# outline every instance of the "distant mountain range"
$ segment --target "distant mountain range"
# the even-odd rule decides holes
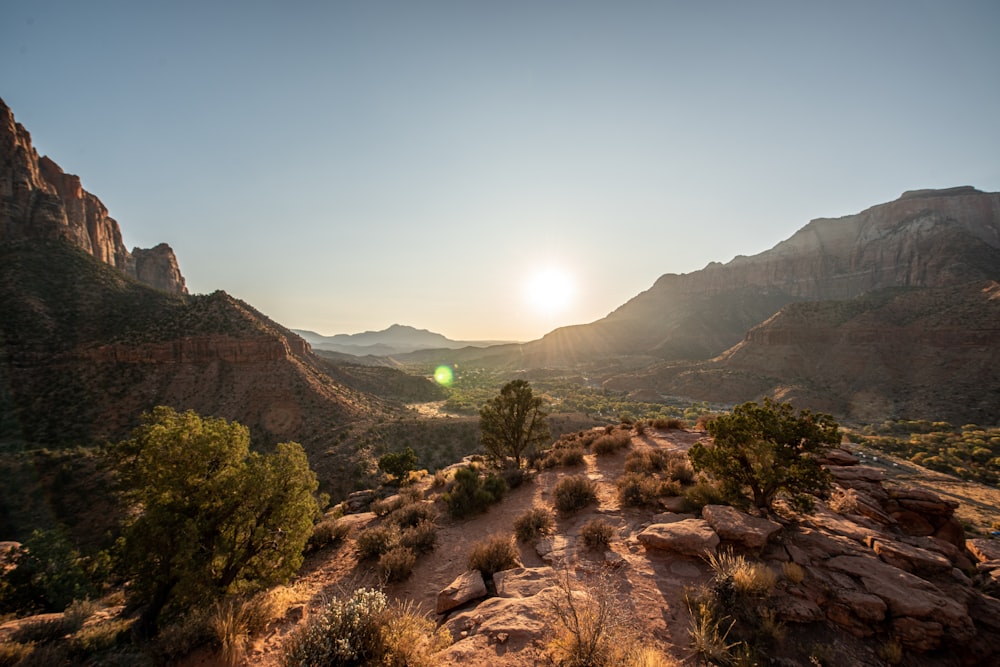
[[[967,187],[910,191],[898,199],[840,219],[817,219],[768,251],[683,275],[669,274],[601,320],[588,324],[557,329],[541,339],[521,345],[475,350],[423,352],[402,357],[411,360],[457,361],[513,369],[552,367],[584,368],[614,389],[734,403],[769,396],[791,399],[850,418],[924,417],[994,424],[1000,416],[1000,314],[995,283],[1000,280],[1000,195]]]
[[[312,345],[315,349],[357,356],[373,355],[378,356],[387,356],[410,353],[421,350],[440,349],[481,348],[508,343],[505,341],[457,341],[449,339],[441,334],[400,324],[394,324],[386,329],[379,331],[368,331],[356,334],[341,334],[326,336],[308,330],[292,329],[299,335]]]

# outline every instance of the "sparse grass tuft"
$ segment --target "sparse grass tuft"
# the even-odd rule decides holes
[[[888,665],[898,665],[903,661],[904,654],[902,645],[897,638],[892,638],[884,643],[879,647],[877,652],[880,658],[885,661]]]
[[[553,493],[555,507],[562,512],[573,512],[597,501],[596,484],[584,475],[572,475],[561,479],[555,486]]]
[[[526,511],[516,518],[513,524],[514,531],[518,540],[522,542],[527,542],[538,538],[543,535],[550,533],[554,527],[554,520],[551,512],[544,508],[535,508]]]

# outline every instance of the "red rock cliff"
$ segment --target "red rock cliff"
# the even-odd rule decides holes
[[[164,291],[181,294],[188,292],[172,249],[166,243],[149,250],[135,249],[130,253],[124,245],[118,223],[108,215],[108,210],[97,197],[83,189],[79,176],[65,173],[50,157],[40,157],[32,146],[30,134],[16,121],[10,108],[0,99],[0,241],[31,239],[61,239],[72,243],[100,260],[139,280]]]

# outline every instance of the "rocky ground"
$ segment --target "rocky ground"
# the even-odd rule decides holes
[[[684,603],[685,593],[711,581],[713,573],[703,553],[730,548],[766,563],[779,577],[770,601],[787,629],[774,657],[789,664],[882,665],[885,645],[900,645],[905,665],[993,664],[1000,654],[1000,602],[986,592],[997,592],[997,540],[966,540],[960,523],[953,517],[957,504],[926,490],[903,487],[875,465],[862,465],[857,457],[840,451],[829,466],[840,486],[831,503],[821,503],[813,515],[789,514],[763,519],[723,506],[707,506],[700,515],[620,506],[615,485],[629,450],[606,456],[586,455],[583,467],[544,470],[480,516],[461,521],[447,519],[442,505],[436,550],[420,558],[409,579],[383,588],[392,599],[414,601],[450,630],[455,643],[438,657],[439,664],[534,665],[548,662],[552,627],[548,601],[565,577],[584,583],[597,577],[610,582],[628,607],[640,642],[657,647],[680,660],[694,661],[688,634],[691,621]],[[492,535],[512,533],[513,520],[531,507],[553,507],[552,490],[562,476],[581,471],[597,483],[599,502],[572,515],[558,514],[555,534],[531,544],[518,543],[522,568],[498,574],[489,595],[466,569],[469,550],[475,542]],[[288,614],[257,641],[248,664],[278,665],[282,642],[329,598],[365,586],[380,586],[372,566],[358,562],[352,537],[341,546],[313,554],[294,583]],[[695,431],[652,431],[632,438],[631,449],[652,448],[684,451],[705,434]],[[599,516],[613,525],[616,532],[607,551],[587,549],[579,538],[581,526]],[[347,514],[354,535],[379,519],[372,513]],[[787,562],[799,565],[803,574],[799,582],[782,575]]]

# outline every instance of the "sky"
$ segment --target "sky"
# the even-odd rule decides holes
[[[47,154],[102,200],[120,224],[127,246],[172,245],[192,294],[225,290],[287,326],[332,335],[408,324],[461,340],[532,340],[561,325],[590,322],[605,316],[667,273],[685,273],[771,248],[814,218],[850,215],[914,189],[971,185],[988,192],[1000,188],[1000,3],[960,1],[564,1],[156,2],[5,0],[0,4],[0,95],[30,133],[38,153]]]

